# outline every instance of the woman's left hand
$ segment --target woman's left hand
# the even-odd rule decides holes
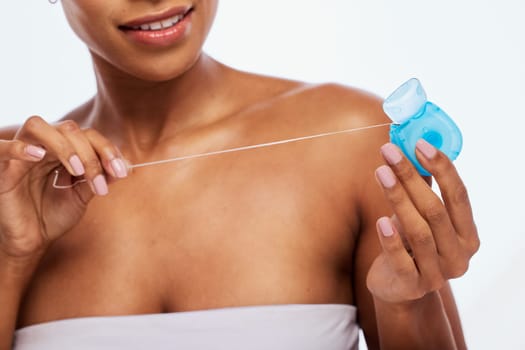
[[[400,303],[417,300],[432,292],[443,288],[449,279],[460,277],[467,271],[470,259],[480,247],[479,239],[466,189],[453,164],[447,157],[425,141],[419,140],[416,152],[420,162],[434,177],[440,189],[443,200],[433,192],[426,180],[420,176],[408,159],[404,157],[399,149],[392,144],[387,144],[382,147],[381,151],[388,164],[380,167],[376,170],[376,176],[394,213],[391,218],[383,217],[376,222],[382,249],[381,254],[376,258],[369,271],[367,278],[367,286],[374,297],[390,303]]]

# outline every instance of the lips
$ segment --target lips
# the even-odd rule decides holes
[[[158,15],[146,16],[130,21],[118,27],[122,30],[160,30],[165,29],[171,27],[175,25],[187,16],[193,11],[193,7],[190,6],[186,7],[180,7],[174,8],[163,13]]]
[[[195,9],[191,6],[174,8],[157,15],[145,16],[128,22],[119,26],[119,29],[125,33],[127,37],[136,42],[147,45],[165,46],[173,44],[182,39],[189,29],[191,25],[191,15]]]

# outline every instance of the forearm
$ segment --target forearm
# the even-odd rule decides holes
[[[11,349],[20,303],[26,287],[38,262],[38,259],[25,260],[17,259],[13,259],[4,255],[0,250],[0,343],[0,350],[6,350]]]
[[[376,299],[374,301],[376,312],[378,329],[381,349],[457,349],[452,330],[442,301],[439,292],[434,292],[427,295],[421,299],[410,303],[392,305]]]

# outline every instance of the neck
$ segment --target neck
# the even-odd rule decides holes
[[[110,135],[115,142],[134,148],[145,150],[150,149],[164,140],[171,138],[181,131],[210,123],[227,113],[228,107],[227,101],[224,97],[224,83],[228,69],[203,53],[191,68],[181,75],[171,80],[162,82],[152,82],[144,81],[117,71],[94,58],[98,92],[94,101],[90,124],[106,135]]]

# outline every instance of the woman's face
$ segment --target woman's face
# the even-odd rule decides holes
[[[163,81],[175,78],[189,69],[198,58],[216,13],[218,0],[62,0],[64,11],[69,22],[74,31],[85,43],[92,53],[97,64],[107,65],[138,78],[150,81]]]

